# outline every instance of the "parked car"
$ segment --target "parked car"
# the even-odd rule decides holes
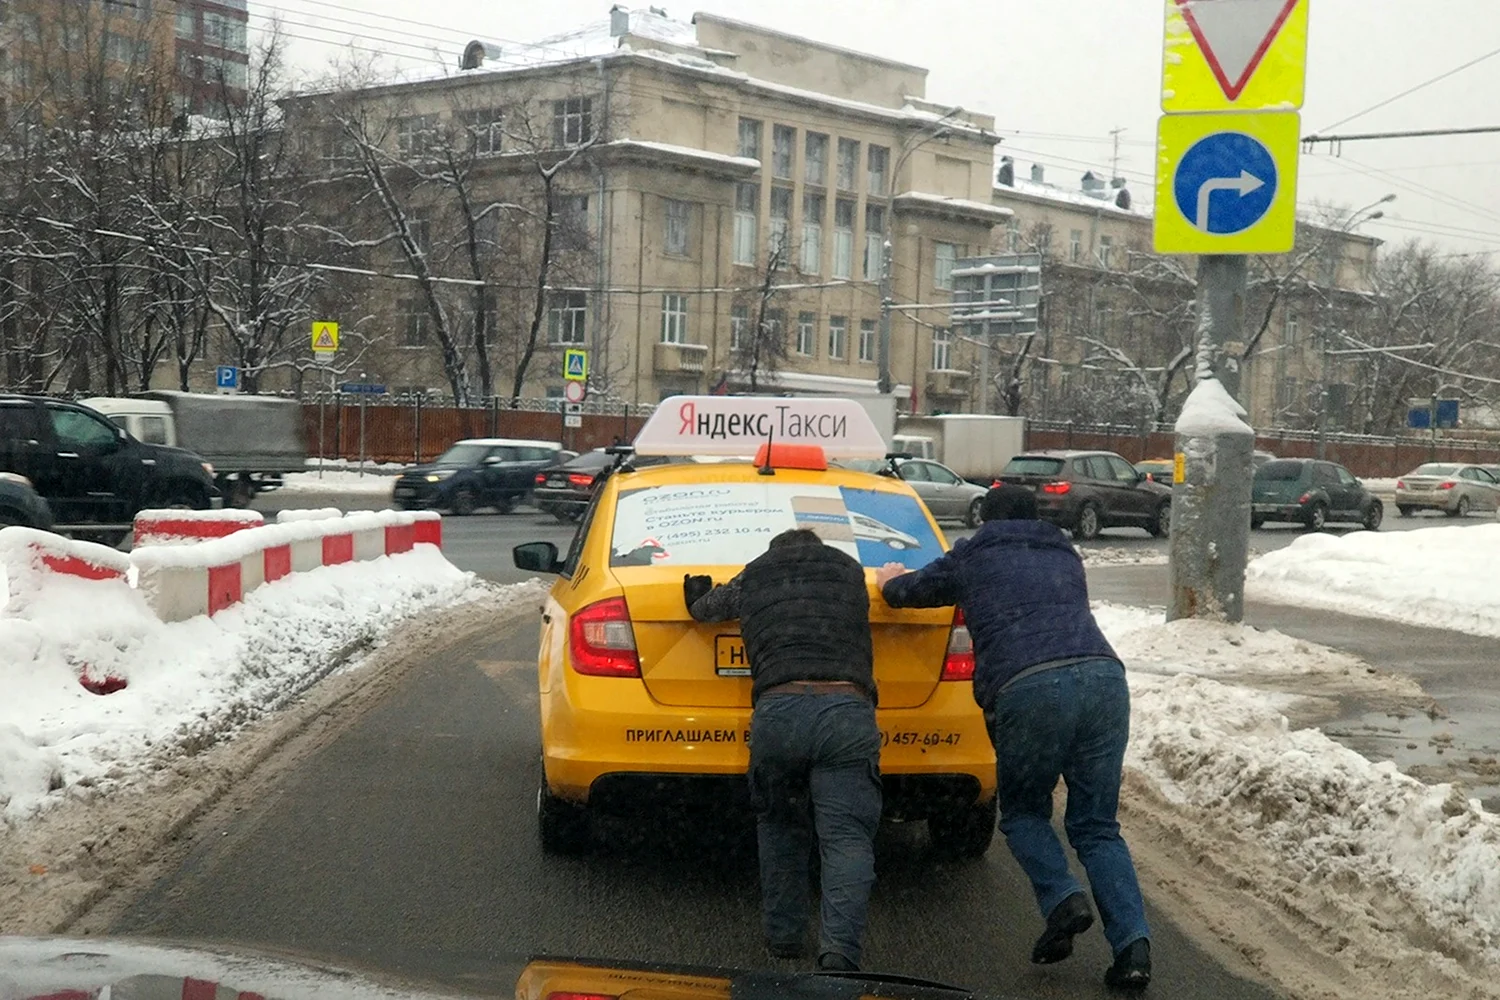
[[[1149,480],[1169,486],[1173,481],[1175,462],[1172,458],[1146,460],[1135,464],[1135,469],[1145,475]]]
[[[1252,457],[1253,467],[1258,468],[1266,463],[1276,459],[1275,454],[1262,450],[1254,450]]]
[[[1114,527],[1141,527],[1158,538],[1169,532],[1172,488],[1152,481],[1116,453],[1055,450],[1028,452],[1010,459],[997,482],[1024,485],[1036,491],[1040,515],[1084,540],[1096,538],[1101,530]]]
[[[93,409],[71,401],[23,395],[0,395],[0,470],[24,477],[49,505],[57,531],[115,545],[127,535],[137,511],[153,507],[209,508],[217,495],[212,466],[193,453],[173,447],[143,443]]]
[[[581,517],[592,497],[595,485],[602,476],[615,462],[615,457],[601,448],[561,460],[537,472],[534,477],[533,503],[542,511],[564,522],[576,521]],[[654,456],[633,456],[630,461],[631,466],[637,469],[664,463],[669,459]]]
[[[53,519],[50,508],[45,499],[35,492],[31,483],[26,477],[12,472],[0,472],[0,527],[19,526],[47,530],[53,527]]]
[[[533,440],[481,438],[458,441],[431,463],[407,468],[398,478],[393,489],[393,502],[402,509],[441,509],[465,517],[487,506],[506,514],[532,492],[537,471],[558,462],[564,452],[559,443]]]
[[[899,478],[911,485],[935,519],[959,519],[971,528],[980,525],[980,508],[982,500],[989,488],[968,482],[951,469],[936,461],[925,459],[913,459],[900,462],[897,467]]]
[[[1328,522],[1351,522],[1361,524],[1369,530],[1378,530],[1383,518],[1383,504],[1349,470],[1335,463],[1312,459],[1276,459],[1261,466],[1255,473],[1252,489],[1252,528],[1258,528],[1268,521],[1302,523],[1310,530],[1321,530]]]
[[[1453,463],[1426,463],[1396,481],[1395,502],[1400,516],[1408,517],[1418,510],[1440,510],[1452,517],[1466,516],[1470,511],[1496,511],[1500,504],[1500,479],[1484,468],[1476,465]]]

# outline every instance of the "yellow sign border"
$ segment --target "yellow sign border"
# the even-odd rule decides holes
[[[1216,112],[1299,111],[1304,104],[1306,84],[1306,60],[1309,26],[1309,0],[1297,0],[1238,97],[1231,101],[1221,86],[1176,0],[1165,0],[1166,13],[1161,92],[1161,108],[1167,114]]]
[[[311,327],[311,341],[313,353],[335,353],[339,348],[340,334],[338,322],[329,321],[314,321]],[[332,347],[319,347],[319,335],[324,332],[331,334]]]
[[[580,348],[570,348],[565,350],[563,361],[563,376],[566,381],[586,381],[588,374],[588,351]],[[569,359],[576,355],[581,356],[583,360],[582,374],[574,375],[569,373]]]
[[[1153,238],[1155,251],[1164,254],[1266,254],[1291,252],[1295,241],[1298,162],[1300,151],[1300,114],[1293,112],[1237,114],[1164,115],[1159,119]],[[1223,132],[1236,132],[1251,136],[1264,145],[1276,162],[1278,187],[1269,210],[1259,222],[1238,234],[1219,235],[1201,231],[1178,208],[1173,189],[1177,165],[1186,152],[1201,139]]]

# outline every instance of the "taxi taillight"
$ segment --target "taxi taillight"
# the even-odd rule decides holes
[[[594,676],[639,677],[641,672],[629,611],[624,598],[616,597],[597,602],[584,608],[573,617],[570,628],[570,650],[572,667],[579,674]]]
[[[946,653],[941,677],[941,681],[971,681],[974,675],[975,663],[972,638],[965,621],[962,610],[957,610],[955,616]]]

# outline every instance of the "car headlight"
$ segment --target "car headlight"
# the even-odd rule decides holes
[[[0,480],[12,482],[29,488],[33,486],[32,482],[26,477],[22,475],[10,472],[0,472]]]
[[[428,474],[425,478],[428,483],[435,483],[451,477],[456,474],[457,470],[447,469]]]
[[[215,471],[211,463],[205,462],[201,462],[201,466],[205,473],[212,479],[215,475]]]

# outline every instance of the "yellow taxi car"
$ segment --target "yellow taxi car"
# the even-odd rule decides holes
[[[873,570],[890,561],[918,569],[947,550],[940,529],[911,487],[898,478],[827,466],[827,458],[858,459],[884,456],[885,443],[864,409],[852,400],[677,396],[662,403],[633,443],[634,454],[716,459],[633,468],[629,450],[597,488],[566,556],[548,541],[516,546],[514,561],[520,569],[559,575],[543,606],[538,667],[543,775],[536,804],[543,848],[562,853],[581,851],[590,843],[590,811],[619,812],[668,793],[742,792],[747,765],[752,682],[736,623],[700,624],[691,619],[683,597],[684,574],[710,574],[717,583],[731,579],[781,531],[803,526],[862,561],[869,584],[887,817],[926,821],[934,846],[949,856],[978,856],[988,848],[995,828],[995,758],[972,691],[973,643],[954,609],[890,609],[878,595]]]

